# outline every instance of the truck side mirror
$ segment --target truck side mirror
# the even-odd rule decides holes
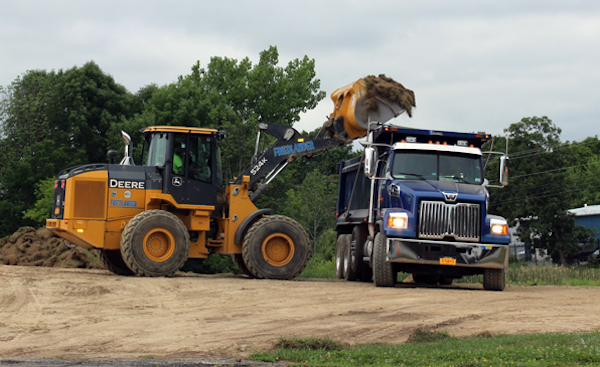
[[[366,147],[364,150],[364,172],[365,176],[370,177],[371,177],[375,174],[376,150],[374,147]]]
[[[503,155],[500,158],[500,166],[499,181],[502,186],[504,186],[508,185],[508,160],[509,158]]]

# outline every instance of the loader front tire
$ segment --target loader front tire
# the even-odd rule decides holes
[[[130,276],[135,274],[125,263],[121,254],[120,250],[107,250],[101,249],[98,250],[100,259],[108,270],[115,274],[125,276]]]
[[[292,279],[303,271],[310,257],[310,247],[308,237],[304,229],[293,219],[279,215],[265,216],[253,224],[246,234],[242,246],[243,259],[250,272],[258,278],[275,279]]]
[[[120,247],[124,262],[135,273],[142,276],[171,276],[183,266],[189,253],[190,245],[189,233],[182,221],[173,214],[163,210],[150,210],[138,214],[132,218],[123,230]]]

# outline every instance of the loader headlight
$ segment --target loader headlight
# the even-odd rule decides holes
[[[388,219],[388,226],[392,228],[400,229],[404,229],[408,228],[408,217],[407,213],[390,213]]]
[[[507,222],[503,220],[493,219],[490,222],[490,232],[491,234],[500,235],[507,235],[508,231],[508,229]]]

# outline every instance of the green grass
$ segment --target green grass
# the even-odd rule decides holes
[[[305,269],[297,278],[327,279],[335,279],[335,260],[326,261],[314,255],[309,261]]]
[[[570,286],[600,286],[600,268],[596,267],[580,266],[575,265],[571,266],[547,265],[530,265],[520,262],[518,263],[510,264],[507,270],[506,280],[507,284],[516,285],[547,285]],[[335,263],[333,260],[327,261],[317,258],[312,258],[309,262],[306,268],[298,277],[301,278],[335,279]],[[483,275],[476,275],[474,276],[466,276],[460,279],[455,280],[455,283],[461,283],[482,284],[483,280]],[[399,273],[398,280],[401,281],[411,274]]]
[[[378,344],[350,346],[338,343],[335,348],[322,348],[323,345],[331,346],[332,342],[329,338],[318,344],[313,337],[310,341],[296,338],[280,340],[272,351],[252,354],[249,359],[271,362],[278,361],[288,361],[293,366],[508,366],[595,366],[600,365],[600,332],[565,334],[554,334],[550,333],[522,335],[505,335],[493,336],[489,333],[483,333],[477,336],[462,338],[452,337],[442,332],[419,330],[413,334],[407,343],[396,345]]]
[[[518,285],[546,285],[569,286],[600,286],[600,268],[572,265],[574,266],[546,265],[530,265],[519,263],[515,264],[510,264],[507,270],[506,279],[507,284]],[[481,275],[464,277],[454,282],[458,283],[482,283],[483,279]]]

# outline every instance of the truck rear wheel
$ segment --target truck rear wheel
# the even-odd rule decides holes
[[[387,261],[387,239],[385,235],[381,233],[377,233],[374,239],[374,243],[372,263],[373,263],[373,281],[377,287],[393,287],[396,283],[397,273],[394,269],[393,264]]]
[[[133,217],[125,227],[121,239],[121,252],[124,261],[133,272],[142,276],[171,276],[183,266],[189,253],[190,244],[189,233],[181,220],[171,213],[161,210],[151,210],[140,213]]]
[[[274,215],[264,217],[254,223],[245,235],[242,247],[242,253],[244,261],[250,272],[258,278],[277,279],[292,279],[303,271],[310,257],[310,247],[308,237],[302,226],[292,219],[281,215]]]
[[[344,279],[345,269],[345,253],[347,244],[347,240],[348,234],[340,234],[337,239],[336,246],[336,256],[335,263],[336,277],[339,279]]]
[[[503,291],[505,288],[505,269],[484,269],[483,280],[483,285],[485,290],[499,291]]]
[[[353,234],[349,234],[347,237],[344,255],[344,279],[347,281],[354,281],[357,279],[356,248],[356,242]]]
[[[366,230],[366,226],[355,226],[353,229],[352,234],[348,235],[348,247],[346,250],[348,265],[347,271],[345,279],[351,281],[359,279],[364,280],[362,279],[370,278],[371,274],[369,266],[363,262],[363,246],[367,236]]]
[[[100,259],[108,270],[115,274],[125,276],[130,276],[135,274],[125,263],[122,257],[120,250],[107,250],[101,249],[98,250]]]

